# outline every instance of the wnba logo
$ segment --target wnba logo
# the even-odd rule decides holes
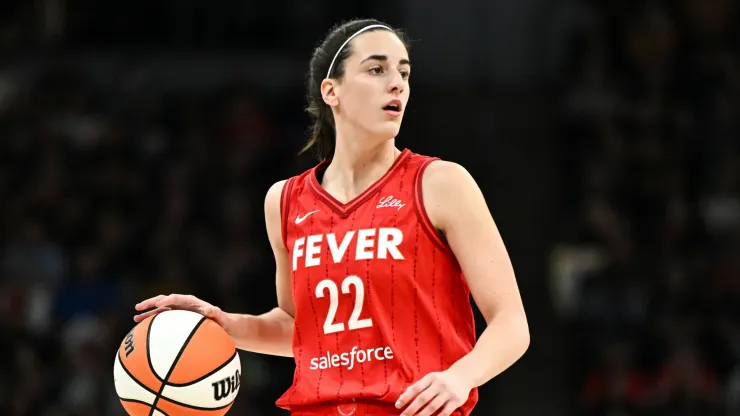
[[[235,374],[218,381],[212,383],[214,394],[214,399],[217,401],[221,400],[225,398],[230,394],[237,391],[240,385],[240,374],[239,370],[236,370]]]
[[[124,342],[125,348],[125,356],[127,357],[132,353],[134,352],[134,345],[133,338],[134,336],[133,331],[126,335]]]

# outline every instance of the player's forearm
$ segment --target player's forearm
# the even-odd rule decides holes
[[[292,338],[294,322],[294,318],[280,308],[276,308],[262,315],[227,314],[228,327],[226,328],[234,341],[238,349],[270,355],[289,357],[293,357],[292,346]]]
[[[530,337],[527,323],[525,318],[519,314],[510,314],[502,313],[492,319],[478,340],[473,350],[454,364],[451,369],[471,379],[475,387],[481,386],[504,371],[521,358],[529,345]]]

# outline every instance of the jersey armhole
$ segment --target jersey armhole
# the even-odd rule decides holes
[[[435,158],[429,158],[423,162],[422,166],[417,171],[414,183],[414,195],[415,207],[419,223],[433,243],[436,245],[442,250],[449,253],[451,250],[448,244],[442,240],[430,219],[425,208],[423,200],[423,195],[422,182],[423,174],[427,167],[433,162],[441,159]]]
[[[291,190],[295,180],[295,176],[286,181],[283,188],[281,193],[280,204],[281,226],[281,231],[282,241],[286,249],[288,249],[287,242],[287,217],[288,215]]]

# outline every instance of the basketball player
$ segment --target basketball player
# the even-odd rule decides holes
[[[266,230],[275,255],[278,308],[259,316],[227,313],[191,295],[158,296],[137,304],[136,322],[163,310],[177,308],[193,310],[212,318],[226,329],[241,350],[295,358],[294,383],[276,404],[296,415],[469,415],[478,400],[477,388],[506,369],[522,356],[529,344],[528,326],[510,260],[478,186],[465,169],[456,164],[397,149],[395,141],[409,99],[411,66],[403,33],[375,20],[355,20],[334,28],[312,56],[308,86],[309,110],[315,119],[312,138],[306,148],[318,151],[322,163],[301,175],[275,184],[267,193],[265,203]],[[488,325],[476,344],[473,314],[469,298],[471,293]]]

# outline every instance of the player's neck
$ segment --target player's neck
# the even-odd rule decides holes
[[[337,140],[334,156],[323,176],[322,185],[325,189],[341,201],[349,201],[360,194],[383,176],[391,167],[400,153],[395,146],[395,140],[391,139],[369,146],[363,145],[363,141],[343,140]]]

